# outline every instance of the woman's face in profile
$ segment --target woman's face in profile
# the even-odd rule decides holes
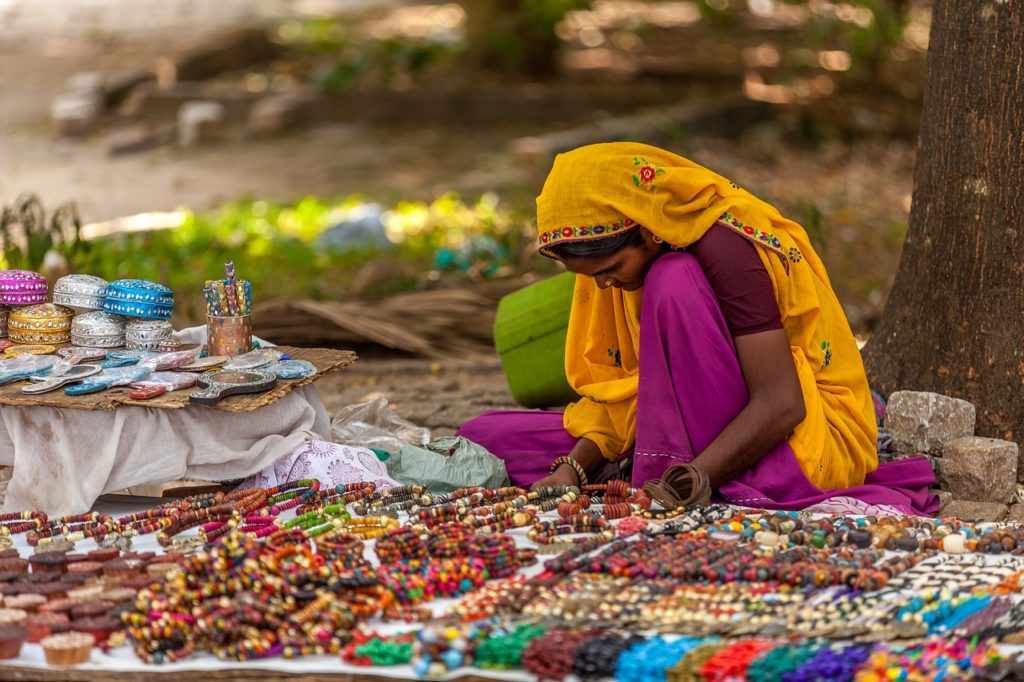
[[[609,256],[592,258],[576,257],[565,257],[561,259],[567,270],[582,275],[593,277],[597,285],[601,289],[612,287],[620,288],[627,291],[634,291],[642,288],[648,270],[661,252],[661,245],[653,242],[651,233],[645,228],[639,227],[643,231],[641,245],[623,247]]]

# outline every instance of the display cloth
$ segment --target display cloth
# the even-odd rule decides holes
[[[237,480],[258,472],[312,440],[330,440],[330,418],[312,382],[357,360],[353,352],[329,349],[303,349],[279,346],[254,336],[254,342],[314,363],[318,374],[302,380],[279,380],[275,389],[261,394],[230,396],[213,406],[188,404],[188,396],[195,388],[172,392],[146,402],[130,400],[128,388],[115,388],[93,395],[70,397],[61,392],[32,398],[53,400],[53,404],[5,404],[0,390],[0,466],[14,467],[0,512],[38,509],[55,516],[88,511],[100,495],[128,487],[162,483],[188,478],[210,481]],[[207,326],[182,329],[173,336],[184,344],[206,344]],[[5,389],[18,392],[23,381]]]
[[[338,656],[312,656],[293,659],[279,657],[243,662],[222,661],[206,653],[196,654],[181,662],[148,665],[141,662],[126,645],[105,653],[93,648],[89,662],[72,668],[63,669],[47,666],[40,645],[25,643],[17,660],[0,661],[0,679],[65,680],[92,679],[94,675],[118,675],[127,680],[173,679],[243,679],[278,674],[314,679],[371,680],[378,679],[418,679],[412,665],[388,666],[356,666],[340,660]],[[985,567],[1001,567],[1005,574],[1024,567],[1024,560],[1017,556],[993,556],[978,554],[955,556],[940,553],[923,561],[913,569],[918,577],[947,570],[953,565],[970,566],[967,573]],[[537,679],[524,671],[503,671],[464,667],[431,679],[462,680],[488,679],[516,681]],[[143,511],[163,502],[159,499],[129,498],[117,501],[105,497],[96,504],[96,512],[116,516]],[[384,625],[375,617],[368,623],[371,629],[385,636],[413,630],[420,626],[394,622]],[[136,538],[132,550],[162,552],[153,534]],[[437,616],[443,615],[456,600],[443,599],[423,604]],[[508,531],[520,547],[531,546],[524,527]],[[26,544],[24,534],[14,537],[14,545],[22,556],[31,556],[33,549]],[[366,542],[365,557],[374,566],[379,565],[372,540]],[[531,576],[543,569],[536,563],[518,571],[522,575]],[[1021,652],[1021,646],[1000,645],[1001,654],[1010,655]],[[544,512],[539,519],[552,519],[558,516],[553,512]],[[93,544],[85,540],[79,550],[87,551]],[[294,512],[288,511],[281,516],[282,521],[293,517]],[[898,552],[885,552],[885,560],[898,556]],[[674,635],[661,633],[671,642]],[[571,676],[565,679],[575,682],[578,678]],[[784,646],[797,647],[799,641]],[[649,631],[645,635],[652,636],[657,632]],[[1014,600],[1019,600],[1019,595],[1011,595]]]

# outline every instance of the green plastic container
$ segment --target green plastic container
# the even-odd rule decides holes
[[[546,407],[564,405],[580,398],[569,386],[565,373],[565,349],[569,317],[575,281],[575,274],[566,272],[530,285],[503,298],[499,303],[494,330],[495,342],[511,392],[518,403],[526,407]]]

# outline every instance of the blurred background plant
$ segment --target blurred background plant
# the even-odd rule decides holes
[[[20,196],[10,205],[0,207],[0,239],[3,245],[2,269],[21,269],[38,271],[45,269],[65,270],[67,260],[83,254],[89,247],[80,237],[81,225],[76,206],[72,204],[65,204],[48,213],[40,198],[28,192]],[[48,253],[51,259],[47,264]]]
[[[201,289],[203,281],[222,277],[225,260],[236,262],[239,276],[251,280],[258,299],[342,299],[358,294],[380,297],[403,291],[458,286],[509,275],[519,264],[513,262],[529,239],[528,219],[499,204],[496,195],[488,194],[468,203],[452,192],[430,202],[402,201],[387,209],[367,202],[359,194],[330,201],[307,197],[289,205],[261,200],[239,200],[205,213],[187,212],[179,228],[122,234],[88,242],[88,247],[71,251],[73,269],[110,279],[137,277],[162,282],[176,292],[176,314],[182,323],[200,321],[203,315]]]

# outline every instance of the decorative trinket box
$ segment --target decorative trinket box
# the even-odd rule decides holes
[[[60,305],[96,310],[101,310],[104,306],[108,286],[106,281],[98,277],[81,274],[73,274],[62,277],[55,283],[53,291],[53,302]]]
[[[125,332],[126,348],[134,350],[142,350],[157,351],[161,344],[172,338],[173,328],[170,322],[165,320],[132,320],[127,323]]]
[[[0,306],[0,338],[7,338],[8,334],[8,319],[10,310],[5,306]]]
[[[39,273],[22,270],[7,270],[0,273],[0,303],[8,305],[33,305],[47,302],[48,288],[45,278]]]
[[[14,310],[10,313],[8,323],[8,332],[11,340],[18,343],[43,344],[57,344],[69,342],[74,312],[69,308],[51,303],[44,303]]]
[[[103,309],[111,313],[132,317],[156,320],[166,320],[170,318],[173,310],[173,292],[166,287],[150,281],[135,279],[127,279],[109,282]]]
[[[99,310],[78,315],[72,320],[71,335],[71,342],[76,346],[80,346],[96,348],[111,348],[125,346],[126,321],[123,317]]]

